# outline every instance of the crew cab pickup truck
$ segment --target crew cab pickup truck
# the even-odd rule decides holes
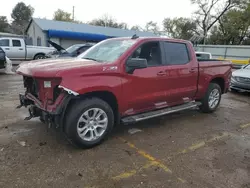
[[[46,54],[55,50],[53,47],[48,47],[32,46],[26,45],[24,39],[20,38],[19,38],[3,37],[5,38],[0,38],[0,46],[5,52],[7,57],[12,60],[31,60],[40,59],[44,58]]]
[[[17,107],[28,106],[30,115],[27,119],[39,116],[41,121],[46,123],[51,127],[61,128],[71,143],[84,148],[89,148],[101,143],[109,134],[114,126],[120,123],[126,124],[140,121],[180,111],[199,107],[202,112],[209,113],[214,112],[219,105],[221,99],[221,95],[228,91],[232,70],[231,62],[214,60],[204,61],[197,61],[195,52],[191,43],[183,40],[160,38],[141,38],[136,35],[131,38],[118,38],[108,39],[101,42],[92,47],[76,58],[64,59],[43,60],[31,62],[25,62],[18,67],[17,73],[23,76],[24,86],[27,92],[19,95],[21,104]]]

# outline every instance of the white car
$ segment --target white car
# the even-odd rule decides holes
[[[232,72],[231,82],[230,85],[230,89],[233,91],[250,92],[250,64],[246,65],[243,65],[241,69],[237,70]]]
[[[3,37],[1,38],[0,39],[0,46],[4,51],[5,52],[7,57],[12,60],[25,60],[42,59],[44,58],[46,54],[55,50],[53,47],[48,47],[32,46],[26,45],[24,39],[20,38],[8,37]]]
[[[207,52],[197,52],[199,51],[195,52],[196,54],[197,59],[200,60],[205,60],[212,59],[212,54]]]

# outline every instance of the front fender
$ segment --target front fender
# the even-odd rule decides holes
[[[121,80],[118,76],[110,75],[112,76],[108,76],[104,75],[106,76],[90,76],[74,77],[70,77],[62,78],[62,80],[59,86],[61,88],[68,92],[68,93],[76,96],[81,95],[92,92],[101,91],[107,91],[113,93],[117,98],[118,101],[121,97],[121,93],[122,92],[121,85]]]

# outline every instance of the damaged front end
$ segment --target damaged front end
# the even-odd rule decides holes
[[[23,76],[24,87],[26,88],[25,94],[19,94],[20,105],[16,108],[28,107],[29,115],[25,120],[29,120],[36,117],[40,117],[41,121],[49,125],[49,127],[54,126],[57,128],[63,123],[63,118],[64,112],[69,101],[73,97],[77,95],[77,93],[65,88],[62,86],[60,86],[61,78],[36,78],[25,76]]]

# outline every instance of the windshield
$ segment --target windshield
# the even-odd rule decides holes
[[[72,53],[78,49],[80,47],[84,45],[74,45],[72,46],[71,46],[65,50],[69,53]]]
[[[249,64],[245,66],[244,69],[250,69],[250,64]]]
[[[82,54],[78,56],[78,58],[96,60],[94,61],[105,62],[113,62],[119,58],[124,52],[134,44],[135,44],[136,40],[129,39],[119,40],[121,39],[117,40],[108,40],[101,42],[98,44],[89,49]]]

